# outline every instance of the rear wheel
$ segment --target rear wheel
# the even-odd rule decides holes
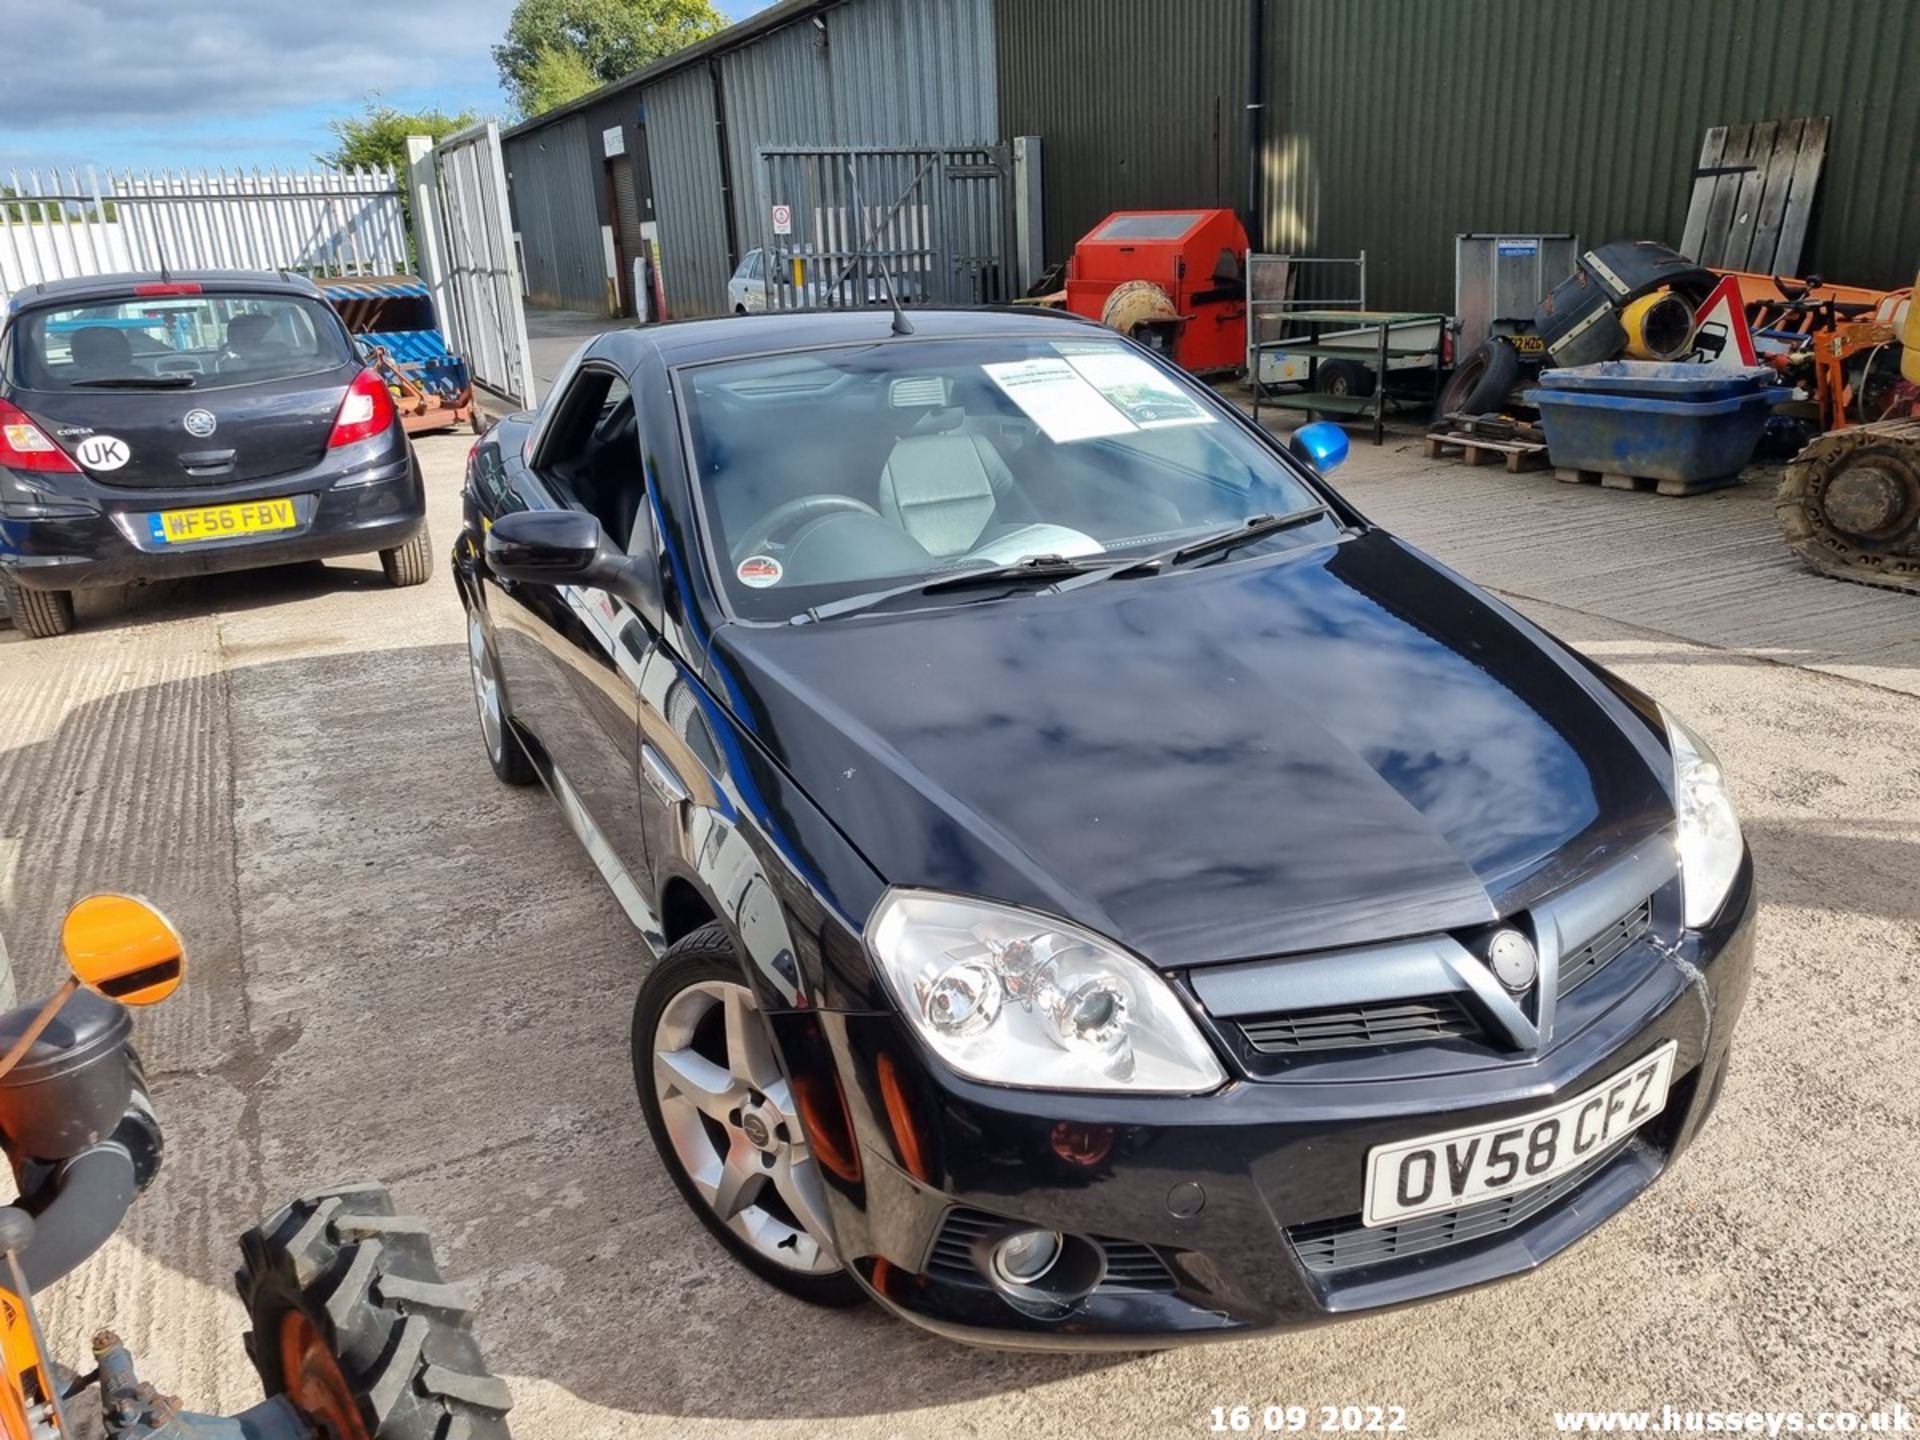
[[[378,552],[382,568],[389,585],[397,587],[413,586],[425,583],[432,574],[433,562],[430,534],[424,520],[414,536],[401,546]]]
[[[507,1385],[489,1373],[470,1332],[470,1298],[465,1288],[444,1282],[420,1220],[396,1215],[390,1195],[380,1185],[331,1190],[296,1202],[241,1238],[243,1265],[235,1280],[254,1327],[245,1344],[269,1396],[284,1395],[330,1440],[511,1440],[505,1416],[512,1403]]]
[[[500,679],[497,659],[485,626],[478,611],[469,610],[468,614],[470,670],[484,746],[494,773],[505,784],[520,786],[532,784],[539,776],[518,739],[512,732],[512,723],[504,689]]]
[[[866,1298],[837,1256],[828,1215],[824,1176],[802,1130],[792,1088],[726,932],[712,923],[675,942],[645,978],[635,1007],[631,1052],[639,1096],[656,1148],[688,1204],[726,1249],[762,1279],[798,1298],[826,1306],[852,1306]]]
[[[0,586],[4,587],[6,601],[15,627],[28,638],[47,638],[67,633],[73,629],[75,621],[74,593],[63,590],[37,590],[20,585],[10,576],[0,575]]]
[[[1340,397],[1366,398],[1372,395],[1376,387],[1374,372],[1365,365],[1354,361],[1338,359],[1323,359],[1317,364],[1315,380],[1318,393]]]

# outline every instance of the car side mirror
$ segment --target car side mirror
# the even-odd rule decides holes
[[[573,510],[518,511],[498,518],[488,530],[484,550],[492,573],[505,580],[550,585],[580,585],[600,588],[626,601],[656,626],[662,613],[658,567],[652,552],[630,556],[608,539],[595,516]]]
[[[1350,442],[1344,427],[1329,421],[1320,421],[1307,424],[1294,431],[1288,443],[1289,452],[1324,475],[1345,462],[1349,456]]]

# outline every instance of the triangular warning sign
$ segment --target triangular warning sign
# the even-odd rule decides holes
[[[1722,368],[1755,367],[1758,363],[1752,335],[1746,317],[1737,278],[1730,274],[1723,278],[1696,312],[1694,348],[1706,364]]]

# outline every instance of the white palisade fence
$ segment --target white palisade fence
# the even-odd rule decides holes
[[[16,290],[46,280],[137,270],[222,268],[285,269],[326,276],[409,274],[410,250],[398,178],[390,170],[106,171],[69,169],[4,172],[0,197],[0,301]]]

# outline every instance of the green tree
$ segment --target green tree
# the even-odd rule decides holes
[[[493,51],[503,87],[528,118],[573,96],[553,101],[547,97],[568,87],[555,81],[579,78],[583,70],[559,68],[563,64],[548,57],[556,53],[575,55],[595,85],[612,81],[723,29],[728,22],[708,0],[517,0],[504,40]]]
[[[598,87],[602,82],[583,54],[574,49],[549,46],[536,51],[533,61],[522,82],[522,90],[517,102],[523,114],[532,116],[560,106]]]
[[[404,173],[408,160],[406,142],[408,135],[425,135],[437,141],[476,122],[477,116],[471,111],[451,113],[437,107],[415,112],[402,111],[371,96],[363,114],[334,120],[328,123],[336,144],[331,150],[315,154],[316,162],[337,169],[364,167]]]

